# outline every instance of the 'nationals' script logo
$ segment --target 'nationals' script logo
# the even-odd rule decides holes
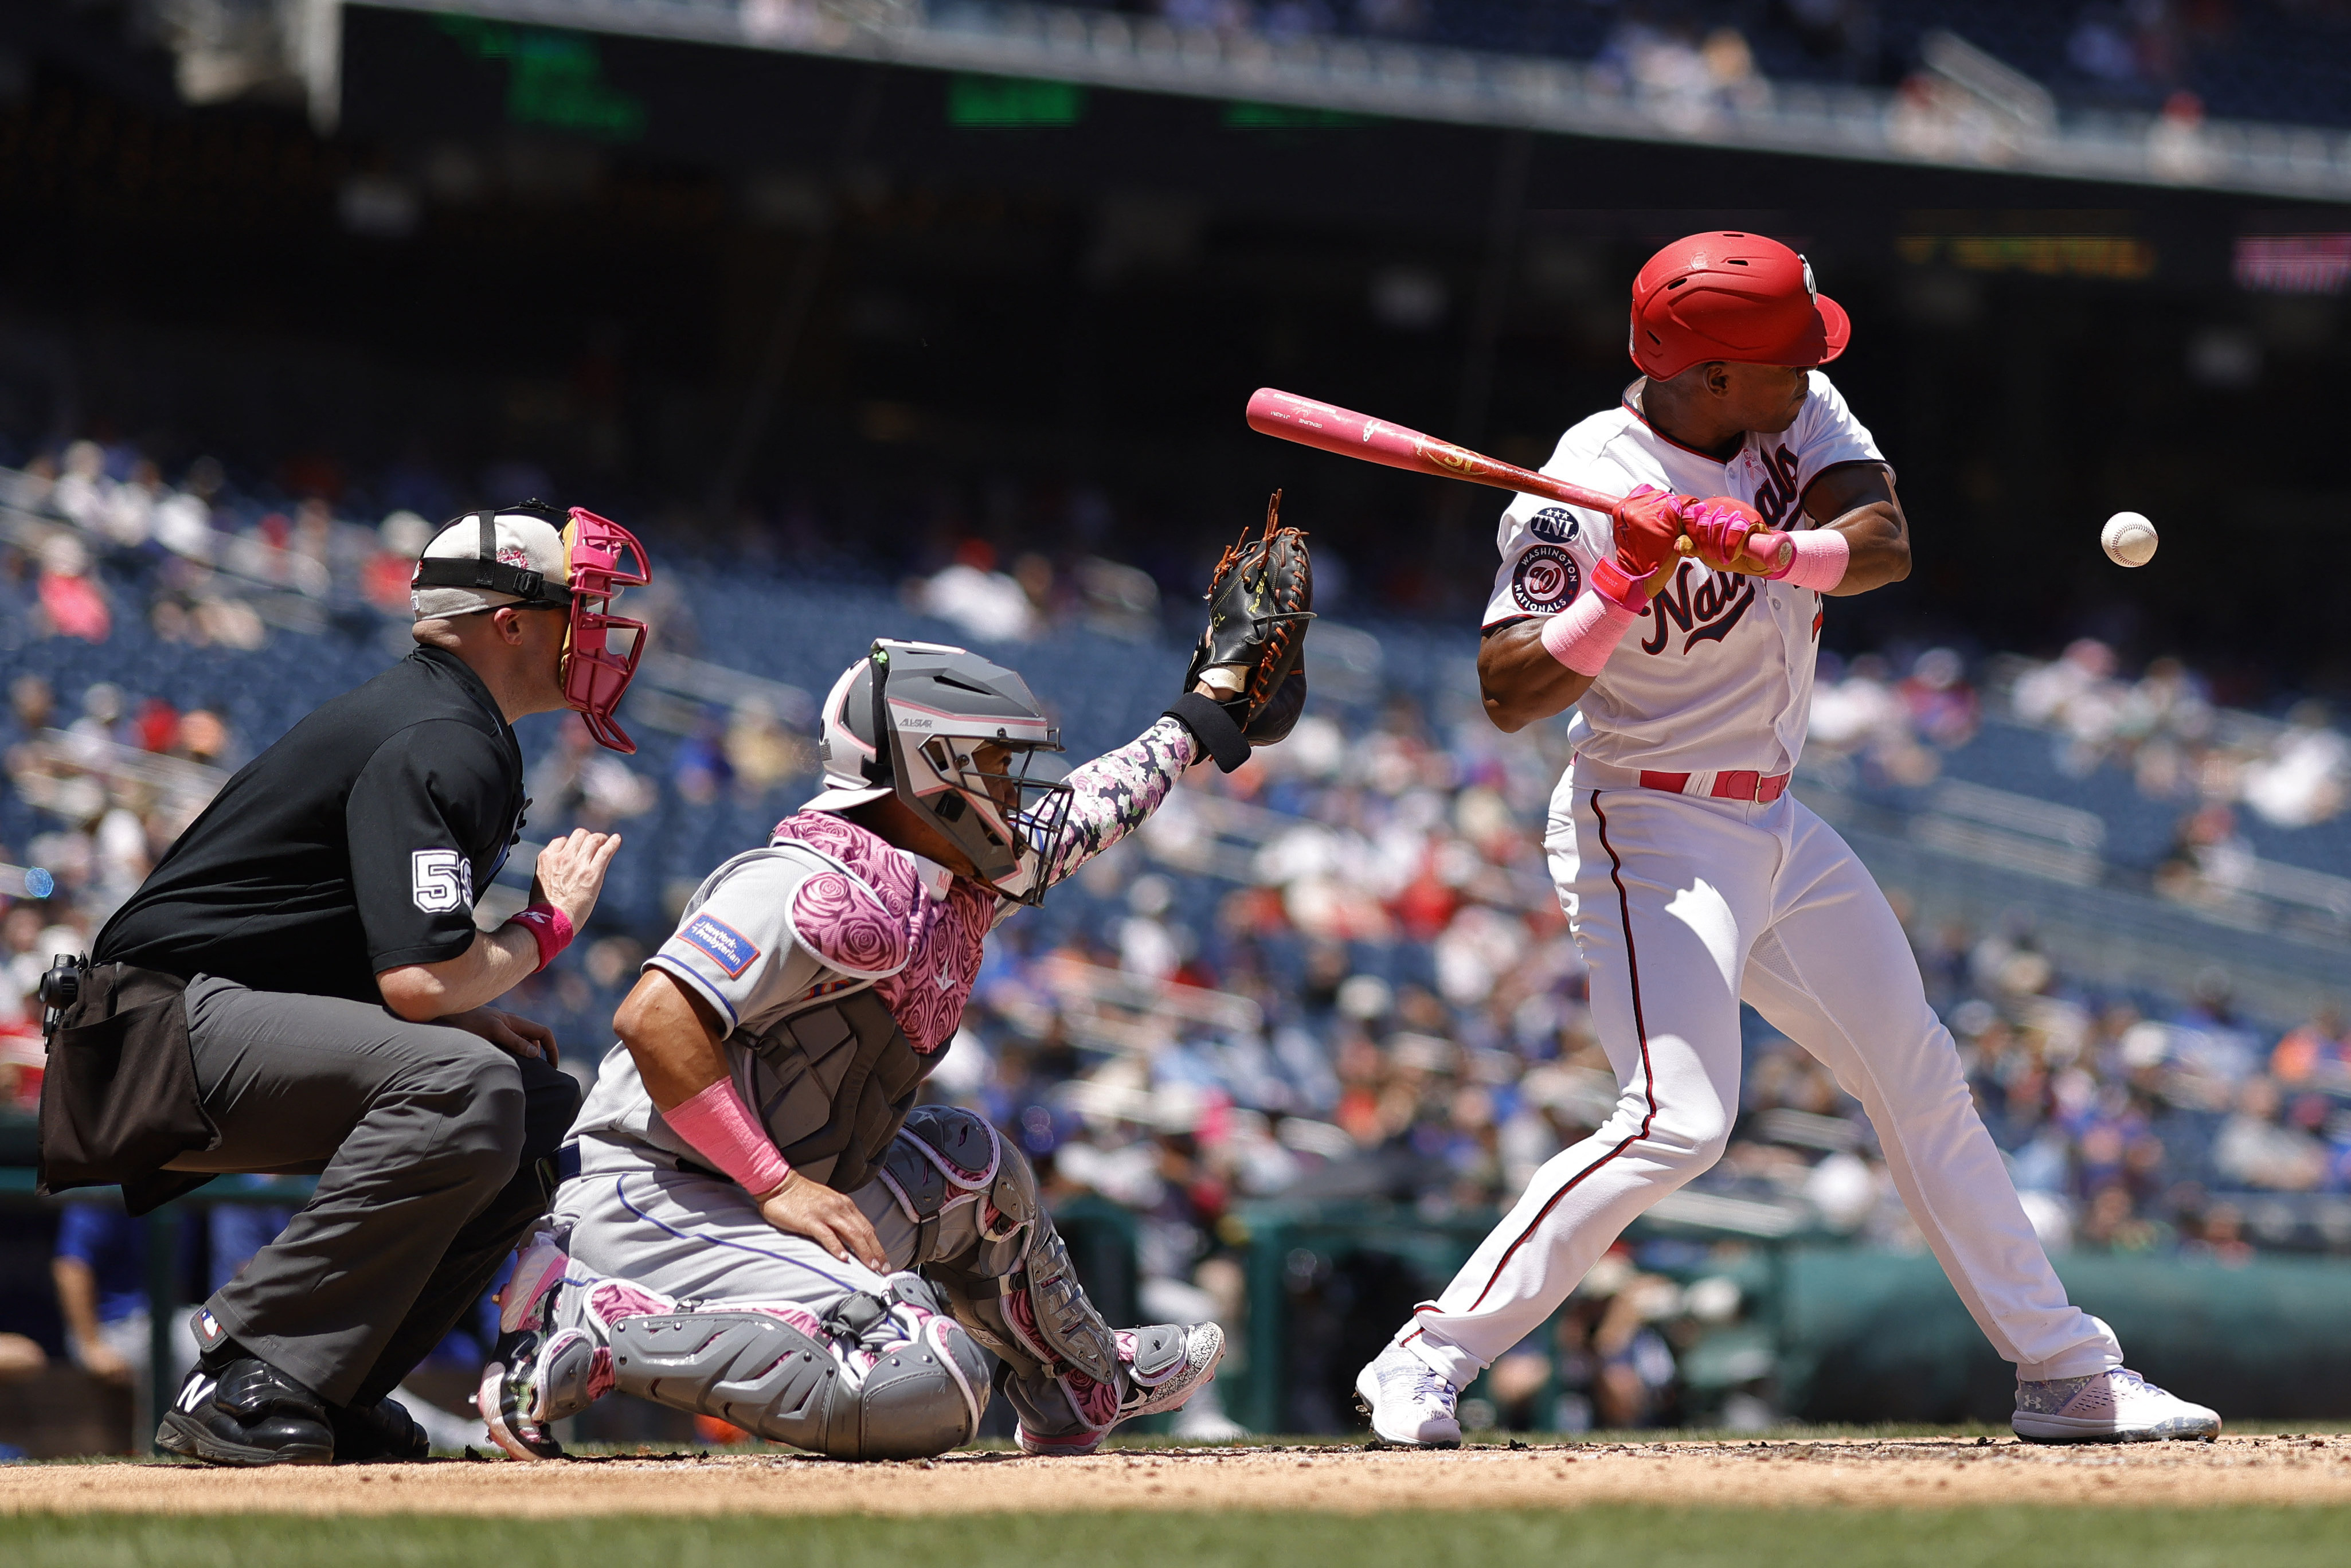
[[[1798,464],[1794,455],[1783,445],[1766,455],[1759,447],[1750,454],[1752,466],[1761,470],[1761,481],[1754,493],[1754,505],[1771,528],[1794,528],[1799,489],[1797,484]]]
[[[1685,633],[1680,651],[1686,654],[1700,642],[1721,642],[1738,623],[1758,597],[1754,578],[1732,572],[1704,572],[1697,563],[1686,561],[1679,567],[1671,587],[1653,600],[1648,612],[1656,623],[1641,645],[1646,653],[1661,653],[1676,631]]]

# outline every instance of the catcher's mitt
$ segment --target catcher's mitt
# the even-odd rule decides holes
[[[1307,694],[1302,660],[1312,595],[1311,567],[1301,529],[1279,526],[1280,490],[1270,498],[1262,536],[1252,539],[1245,529],[1239,542],[1226,550],[1214,572],[1207,595],[1210,617],[1185,675],[1185,695],[1169,711],[1191,726],[1226,772],[1240,766],[1251,746],[1272,744],[1287,736],[1302,712]],[[1199,696],[1194,688],[1205,682],[1217,695],[1214,699]],[[1218,725],[1205,710],[1220,712],[1229,725]]]

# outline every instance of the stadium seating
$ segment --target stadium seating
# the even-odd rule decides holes
[[[952,1083],[1046,1155],[1083,1144],[1079,1166],[1095,1170],[1139,1137],[1201,1141],[1228,1108],[1245,1121],[1233,1148],[1196,1152],[1246,1195],[1313,1184],[1350,1149],[1397,1153],[1405,1178],[1472,1204],[1502,1198],[1544,1150],[1604,1114],[1610,1092],[1581,1009],[1581,974],[1531,848],[1562,757],[1555,734],[1501,737],[1478,714],[1468,631],[1413,623],[1326,623],[1312,644],[1317,696],[1306,730],[1249,774],[1186,788],[1195,839],[1156,830],[1008,927],[967,1023],[972,1067]],[[1952,933],[1935,882],[1957,843],[1971,874],[2022,907],[2051,895],[2050,873],[2176,924],[2205,916],[2147,894],[2177,855],[2181,800],[2147,797],[2113,760],[2084,767],[2065,732],[2021,723],[1994,691],[1988,715],[1927,743],[1897,704],[1869,735],[1816,746],[1800,789],[1865,831],[1907,834],[1905,870],[1937,923],[1917,929],[1934,998],[1981,1063],[1989,1117],[2066,1224],[2200,1237],[2210,1192],[2351,1186],[2351,1060],[2333,1022],[2260,1104],[2246,1100],[2294,1016],[2228,998],[2067,972],[2002,927]],[[744,681],[803,735],[816,698],[876,634],[974,641],[875,580],[817,580],[772,561],[702,558],[655,544],[664,651],[695,662],[653,666],[627,714],[642,748],[623,763],[622,853],[589,941],[516,999],[555,1023],[583,1063],[601,1054],[616,998],[697,879],[805,797],[813,754],[756,780],[728,758],[731,695]],[[116,614],[103,642],[25,630],[0,671],[46,681],[62,727],[103,681],[130,710],[150,700],[218,712],[249,755],[323,699],[364,679],[405,645],[403,625],[335,580],[312,615],[284,614],[258,649],[166,642],[139,610],[170,565],[159,549],[98,549]],[[1782,1154],[1729,1164],[1694,1189],[1772,1207],[1789,1226],[1900,1239],[1857,1110],[1787,1044],[1750,1018],[1751,1141]],[[1061,715],[1072,760],[1118,745],[1149,725],[1171,693],[1185,629],[1100,631],[1080,618],[1049,621],[1031,642],[982,645],[1028,674]],[[522,724],[537,796],[528,837],[561,831],[596,790],[564,770],[584,754],[549,715]],[[2351,817],[2283,829],[2245,818],[2264,862],[2339,873]],[[12,790],[0,799],[0,842],[61,843],[59,821]],[[2329,1211],[2270,1207],[2265,1245],[2334,1248]],[[1228,994],[1261,1026],[1186,1022],[1167,978]],[[1071,992],[1070,962],[1141,973],[1138,1009]],[[1858,1205],[1807,1185],[1836,1148],[1858,1155],[1877,1197]],[[2082,1150],[2144,1139],[2124,1217],[2094,1214],[2100,1193],[2124,1176]],[[224,507],[223,533],[255,526],[256,507]],[[2023,856],[2020,870],[1981,865],[1985,847]],[[1822,1116],[1848,1131],[1786,1135]],[[2089,1087],[2057,1087],[2075,1058]]]
[[[1251,26],[1269,33],[1328,32],[1491,52],[1541,55],[1583,61],[1606,57],[1639,31],[1698,41],[1723,27],[1741,34],[1764,79],[1892,85],[1909,70],[1928,32],[1949,30],[2043,84],[2068,109],[2159,108],[2176,92],[2190,92],[2210,115],[2329,127],[2351,124],[2351,24],[2339,12],[2267,2],[2205,8],[2085,4],[2053,7],[2020,0],[1970,0],[1961,5],[1892,0],[1872,5],[1760,6],[1714,0],[1643,12],[1590,3],[1532,6],[1495,0],[1308,0],[1249,6],[1169,0],[1147,5],[1108,0],[1100,8],[1156,11],[1178,26]]]

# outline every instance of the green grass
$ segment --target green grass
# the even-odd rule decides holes
[[[730,1565],[780,1563],[795,1568],[1495,1568],[1499,1564],[1608,1568],[1814,1568],[1843,1563],[1927,1568],[2092,1568],[2109,1563],[2136,1568],[2335,1568],[2346,1560],[2351,1509],[1815,1511],[1756,1511],[1594,1506],[1568,1511],[1369,1515],[1094,1513],[977,1518],[959,1528],[937,1519],[720,1517],[528,1521],[415,1516],[331,1520],[305,1517],[25,1516],[0,1519],[0,1559],[14,1568],[581,1568],[581,1564]]]

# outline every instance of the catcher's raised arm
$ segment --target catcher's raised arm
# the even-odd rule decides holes
[[[1279,524],[1280,490],[1270,497],[1263,534],[1252,539],[1247,532],[1222,554],[1207,594],[1210,616],[1185,675],[1185,693],[1168,711],[1192,728],[1221,769],[1229,773],[1247,760],[1251,747],[1273,744],[1287,737],[1302,713],[1307,693],[1303,656],[1312,597],[1311,564],[1302,530]]]

